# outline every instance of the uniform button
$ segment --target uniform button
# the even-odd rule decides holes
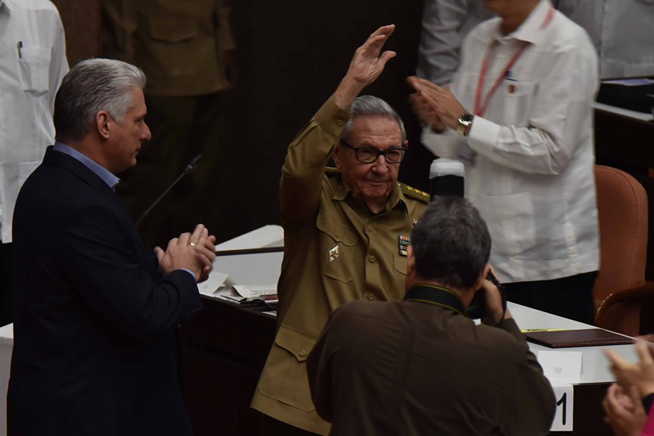
[[[301,349],[303,350],[300,350],[298,354],[299,354],[300,357],[304,357],[307,356],[308,353],[306,349]]]
[[[371,263],[375,263],[377,260],[375,256],[374,255],[370,255],[369,257],[368,255],[368,261]]]
[[[375,300],[375,296],[373,294],[369,293],[365,295],[368,300]]]

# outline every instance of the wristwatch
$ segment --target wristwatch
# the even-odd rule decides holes
[[[456,131],[463,136],[467,136],[471,128],[475,116],[469,113],[464,113],[461,117],[457,119]]]

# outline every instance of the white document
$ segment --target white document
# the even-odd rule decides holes
[[[537,359],[543,369],[545,375],[553,386],[579,383],[581,382],[582,366],[582,352],[574,351],[557,351],[537,350],[536,355]]]
[[[198,288],[200,293],[207,296],[214,297],[219,289],[227,284],[229,280],[228,275],[224,273],[221,273],[216,271],[212,271],[209,275],[208,279],[202,283],[198,283]]]
[[[276,295],[276,285],[236,285],[236,284],[232,286],[236,292],[241,296],[249,300],[254,299],[261,298],[264,296],[269,296]]]

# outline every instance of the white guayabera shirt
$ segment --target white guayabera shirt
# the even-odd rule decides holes
[[[0,0],[0,227],[2,243],[11,242],[11,224],[15,202],[19,190],[26,178],[41,161],[46,147],[54,143],[54,130],[52,116],[56,92],[68,68],[65,52],[64,30],[56,7],[48,0]]]
[[[499,31],[500,18],[495,18],[478,25],[466,38],[462,51],[462,62],[452,84],[452,91],[467,110],[473,113],[483,61],[488,54],[489,65],[481,95],[486,97],[497,80],[498,85],[483,115],[476,115],[468,136],[464,137],[450,130],[442,134],[436,134],[426,127],[421,141],[438,156],[463,160],[465,167],[465,193],[487,222],[492,238],[491,262],[501,281],[512,282],[554,279],[597,270],[599,266],[599,239],[594,178],[593,115],[592,103],[598,87],[597,55],[590,39],[584,30],[554,9],[549,0],[542,0],[529,17],[514,33],[504,36]],[[524,44],[525,49],[512,67],[505,71],[510,60]]]

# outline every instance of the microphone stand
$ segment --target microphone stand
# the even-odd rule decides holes
[[[178,182],[188,174],[195,169],[203,154],[198,154],[190,161],[184,169],[172,183],[160,194],[152,204],[148,207],[138,219],[136,224],[139,228],[143,221],[148,215],[159,203],[178,183]]]

